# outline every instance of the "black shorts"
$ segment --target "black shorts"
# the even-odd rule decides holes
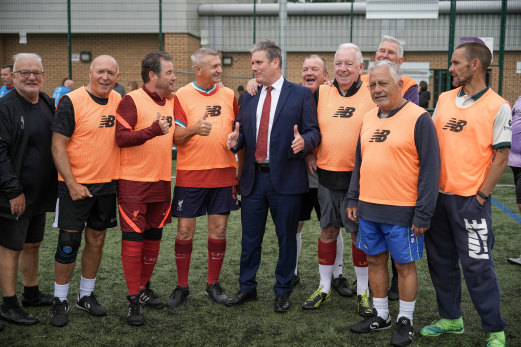
[[[300,217],[299,221],[303,221],[310,220],[313,209],[315,210],[318,220],[320,221],[321,214],[320,211],[320,206],[318,200],[317,194],[318,188],[310,188],[309,192],[302,194],[302,197],[300,213]]]
[[[44,237],[46,214],[42,213],[29,217],[23,214],[18,220],[14,219],[0,218],[0,245],[6,248],[14,250],[23,250],[24,246],[24,243],[37,243],[42,241]]]
[[[176,186],[174,189],[172,205],[171,209],[173,217],[189,218],[193,218],[208,214],[209,215],[218,214],[227,215],[232,211],[239,210],[239,205],[235,186],[222,187],[216,188],[200,188],[180,187]]]
[[[516,202],[519,204],[521,204],[521,168],[517,167],[511,167],[514,177],[514,181],[516,189]]]
[[[86,226],[96,230],[103,230],[117,226],[116,203],[116,194],[96,196],[91,198],[75,201],[71,199],[70,195],[58,198],[57,202],[54,226],[62,229],[82,231]]]

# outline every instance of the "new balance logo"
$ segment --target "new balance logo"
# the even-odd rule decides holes
[[[468,239],[469,257],[477,259],[489,259],[489,253],[487,245],[488,233],[488,228],[485,219],[481,219],[480,223],[474,219],[470,222],[466,219],[464,219],[465,226],[468,233]]]
[[[453,132],[460,132],[464,129],[463,128],[467,123],[467,121],[463,120],[457,120],[457,119],[453,117],[447,122],[443,128],[443,130],[449,130]]]
[[[116,119],[114,115],[105,115],[107,116],[102,116],[101,119],[100,123],[99,128],[107,127],[108,128],[113,127],[115,124],[115,119]]]
[[[215,105],[213,106],[207,106],[206,109],[207,113],[208,111],[208,116],[215,117],[220,115],[221,113],[221,106],[219,105]]]
[[[333,117],[348,118],[352,117],[356,109],[352,107],[346,107],[340,106],[339,108],[333,116]]]
[[[369,142],[384,142],[387,138],[391,131],[389,130],[383,130],[377,129],[371,138]]]

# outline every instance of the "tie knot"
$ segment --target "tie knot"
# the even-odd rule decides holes
[[[267,89],[267,94],[270,94],[273,88],[272,86],[268,86]]]

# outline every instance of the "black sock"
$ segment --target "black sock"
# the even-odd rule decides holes
[[[37,284],[36,286],[32,286],[28,287],[29,286],[24,286],[24,298],[27,300],[34,300],[38,298],[40,291],[39,292],[39,287]]]
[[[4,295],[3,300],[3,308],[7,310],[11,308],[15,308],[19,306],[19,305],[16,294],[15,296],[5,297]]]

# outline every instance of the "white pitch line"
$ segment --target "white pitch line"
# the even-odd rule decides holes
[[[515,185],[511,184],[498,184],[495,186],[500,187],[515,187]]]

